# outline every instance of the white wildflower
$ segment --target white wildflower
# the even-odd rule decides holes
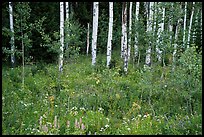
[[[108,128],[110,126],[106,124],[105,127]]]

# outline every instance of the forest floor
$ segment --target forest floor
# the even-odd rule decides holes
[[[130,63],[127,75],[123,74],[121,64],[117,62],[113,68],[109,69],[106,68],[106,57],[98,55],[97,58],[100,58],[97,65],[94,69],[91,65],[91,56],[81,56],[73,61],[65,63],[62,73],[59,75],[57,64],[38,65],[28,66],[25,67],[25,83],[22,87],[22,67],[17,67],[13,69],[6,67],[2,67],[2,134],[58,134],[62,135],[67,134],[94,134],[99,135],[114,134],[140,134],[147,135],[151,134],[155,135],[160,134],[167,135],[171,134],[176,135],[202,134],[202,80],[198,80],[178,66],[173,72],[170,66],[163,67],[154,66],[149,70],[145,70],[141,67],[133,67]]]

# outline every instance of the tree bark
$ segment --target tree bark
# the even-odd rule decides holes
[[[13,11],[12,2],[9,2],[9,9],[10,23],[10,29],[12,33],[10,42],[11,46],[11,63],[13,69],[15,66],[15,51],[14,38],[14,34],[13,19]]]
[[[93,5],[93,26],[92,41],[92,65],[94,66],[96,62],[96,55],[97,41],[97,37],[98,25],[98,21],[99,7],[99,2],[94,2]]]
[[[130,2],[129,15],[129,33],[128,46],[128,61],[130,58],[131,46],[131,42],[132,28],[132,2]]]
[[[158,37],[156,47],[157,58],[160,63],[161,61],[161,57],[162,51],[159,49],[158,44],[161,45],[162,45],[163,39],[161,34],[163,33],[164,29],[164,23],[165,13],[165,9],[166,8],[162,7],[162,21],[163,22],[159,23],[158,34],[157,32]],[[159,2],[160,4],[162,3],[160,2]]]
[[[183,47],[185,47],[186,41],[185,43],[186,33],[186,25],[187,11],[187,2],[185,2],[185,7],[184,11],[185,9],[184,14],[184,26],[183,39]]]
[[[153,19],[153,10],[152,9],[154,2],[150,2],[150,7],[148,9],[150,10],[147,20],[147,32],[150,33],[151,33],[152,29],[152,24],[151,23]],[[150,66],[151,64],[151,49],[152,43],[153,42],[149,41],[149,45],[147,50],[146,51],[145,66]],[[148,11],[147,12],[148,14]]]
[[[87,33],[87,55],[88,57],[89,47],[89,23],[87,23],[88,30]]]
[[[63,58],[64,44],[64,3],[62,2],[60,2],[60,45],[61,43],[60,50],[61,52],[59,58],[59,71],[62,72],[63,70]]]
[[[111,53],[112,41],[112,37],[113,23],[113,2],[109,2],[109,31],[108,35],[107,50],[107,67],[109,67],[111,59]]]
[[[135,37],[135,42],[134,47],[135,51],[134,54],[135,60],[137,58],[138,54],[138,35],[139,35],[137,31],[136,30]],[[135,25],[137,25],[139,20],[138,18],[139,14],[139,6],[140,2],[136,2],[136,6],[135,17]]]
[[[194,11],[194,6],[195,2],[193,2],[192,12],[191,15],[189,28],[188,33],[188,37],[187,44],[187,48],[189,48],[190,43],[190,39],[191,33],[192,23]]]
[[[127,49],[128,51],[127,46],[127,2],[123,2],[123,20],[122,25],[123,23],[123,30],[124,28],[123,33],[123,40],[124,54],[124,72],[127,73],[128,65],[128,53]]]

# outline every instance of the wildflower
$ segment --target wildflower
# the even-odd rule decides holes
[[[39,122],[40,126],[41,129],[42,126],[42,118],[44,117],[40,116]]]
[[[110,121],[109,118],[106,118],[108,122]]]
[[[97,79],[96,84],[99,84],[100,80]]]
[[[110,126],[106,124],[105,127],[108,128]]]
[[[102,132],[104,130],[103,126],[100,130]]]
[[[85,108],[84,107],[80,107],[80,110],[85,111]]]
[[[60,128],[60,123],[58,121],[58,128]]]
[[[69,129],[70,125],[70,121],[67,121],[67,126]]]
[[[99,112],[102,112],[104,109],[100,107],[98,109]]]
[[[135,119],[136,118],[132,118],[133,122]]]
[[[43,114],[43,117],[46,118],[47,118],[46,114]]]
[[[82,122],[82,118],[80,116],[79,124],[83,123]]]
[[[84,130],[85,129],[85,125],[82,123],[81,125],[81,129]]]
[[[76,118],[75,121],[75,128],[78,128],[78,122]]]
[[[55,116],[54,121],[54,128],[58,127],[57,126],[57,116]]]
[[[42,128],[43,131],[47,133],[48,131],[48,127],[45,125],[43,125]]]
[[[90,132],[89,130],[88,135],[91,135],[91,131]]]
[[[132,129],[128,128],[126,129],[129,131]]]
[[[74,111],[74,112],[75,117],[78,113],[77,111]]]

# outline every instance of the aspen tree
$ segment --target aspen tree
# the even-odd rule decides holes
[[[60,45],[61,43],[60,50],[61,52],[59,58],[59,71],[62,72],[63,70],[63,58],[64,44],[64,3],[62,2],[60,2]]]
[[[127,2],[123,2],[123,13],[122,17],[123,15],[123,20],[122,25],[123,23],[123,30],[124,28],[123,33],[123,40],[124,54],[124,72],[127,73],[128,65],[128,53],[127,49],[128,51],[127,46]]]
[[[178,39],[178,35],[180,27],[182,21],[183,20],[179,18],[177,21],[176,29],[175,32],[175,36],[174,45],[173,58],[172,56],[173,60],[172,58],[173,62],[173,66],[172,69],[174,70],[175,69],[176,57],[175,58],[177,51]],[[181,9],[181,4],[180,7]]]
[[[132,27],[132,2],[130,2],[129,15],[129,33],[128,46],[128,61],[130,59],[131,45],[131,41]]]
[[[135,52],[134,53],[134,57],[137,58],[138,52],[138,35],[139,35],[137,31],[136,30],[135,37],[135,42],[134,46]],[[135,23],[137,26],[139,19],[138,20],[139,13],[139,8],[140,2],[136,2],[136,6],[135,17],[135,22],[137,23]]]
[[[109,30],[108,35],[107,50],[107,67],[109,67],[111,59],[111,53],[112,41],[112,37],[113,23],[113,2],[109,2]]]
[[[87,35],[87,50],[86,53],[87,51],[87,55],[88,57],[89,47],[89,23],[87,23],[87,30],[88,28]]]
[[[12,33],[11,38],[10,45],[11,43],[11,59],[12,69],[14,67],[15,63],[15,56],[14,55],[15,51],[14,38],[14,34],[13,19],[13,9],[12,2],[9,2],[9,9],[10,23],[10,29]]]
[[[98,21],[99,7],[99,2],[94,2],[93,5],[93,26],[92,41],[92,65],[94,66],[96,62],[96,55],[97,41],[97,37],[98,25]]]
[[[66,15],[66,22],[68,22],[69,22],[69,6],[69,2],[65,2],[66,9],[65,7]],[[67,41],[65,48],[66,47],[67,50],[68,48],[68,43]],[[65,32],[65,36],[69,37],[69,32],[67,35]],[[67,25],[68,28],[69,24],[69,23]],[[66,32],[68,32],[67,30]]]
[[[188,35],[187,44],[187,48],[189,48],[190,42],[191,31],[193,18],[194,12],[194,8],[195,2],[193,2],[192,9],[191,18],[190,19],[190,23],[188,31]]]
[[[185,6],[184,15],[184,30],[183,34],[184,32],[183,37],[183,47],[185,47],[186,42],[185,44],[186,32],[186,25],[187,11],[187,2],[185,2]]]
[[[158,47],[158,43],[160,46],[163,41],[162,39],[162,35],[161,35],[164,30],[164,23],[165,13],[165,9],[166,8],[162,7],[162,22],[160,23],[159,24],[158,32],[157,33],[158,37],[156,47],[157,57],[159,62],[161,62],[161,56],[162,52]],[[161,2],[158,3],[161,4]]]
[[[152,30],[152,23],[151,23],[153,19],[153,12],[152,8],[154,4],[154,2],[150,2],[150,7],[146,9],[149,10],[150,10],[147,20],[147,33],[150,33]],[[149,45],[147,50],[146,51],[145,66],[150,66],[151,64],[151,49],[152,43],[153,42],[149,41]],[[148,14],[148,11],[147,12]]]

